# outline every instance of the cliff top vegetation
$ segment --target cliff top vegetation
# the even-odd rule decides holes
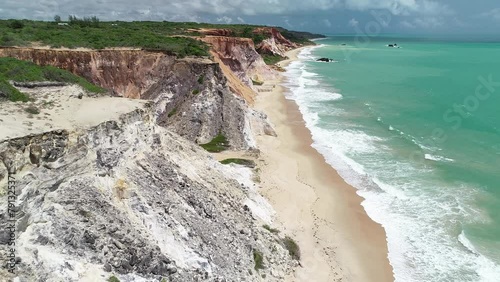
[[[230,36],[252,38],[257,44],[266,38],[265,34],[254,33],[253,30],[263,26],[249,25],[224,25],[187,22],[150,22],[146,21],[124,22],[120,21],[110,22],[102,22],[97,17],[81,18],[70,16],[67,22],[62,22],[60,17],[56,16],[53,22],[25,20],[0,20],[0,46],[33,46],[33,44],[54,47],[103,49],[109,47],[127,47],[161,51],[182,57],[187,56],[208,56],[208,46],[204,43],[190,37],[202,34],[196,31],[205,28],[214,28],[230,30]],[[301,44],[310,44],[309,39],[322,36],[315,34],[291,31],[281,28],[277,28],[283,36],[293,42]]]
[[[104,93],[106,90],[95,85],[89,82],[83,78],[75,75],[67,71],[50,66],[39,66],[33,63],[12,58],[0,58],[0,95],[12,101],[21,101],[26,102],[29,98],[10,84],[9,81],[24,82],[47,81],[70,83],[77,84],[89,92],[98,93]]]

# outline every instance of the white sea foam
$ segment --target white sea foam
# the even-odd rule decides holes
[[[476,249],[472,243],[472,242],[469,241],[464,232],[465,231],[462,231],[458,238],[458,241],[468,250],[472,253],[474,254],[478,254],[477,250]]]
[[[427,160],[438,161],[449,162],[453,162],[456,160],[449,158],[448,158],[441,156],[429,154],[425,154],[425,159]]]
[[[433,174],[432,168],[414,166],[410,160],[391,156],[391,149],[384,147],[384,138],[368,135],[364,131],[343,126],[340,121],[325,128],[317,112],[332,112],[340,118],[344,111],[332,109],[332,103],[325,104],[320,102],[342,100],[342,95],[319,83],[314,84],[311,80],[321,80],[321,75],[315,75],[305,62],[313,57],[312,49],[307,49],[299,55],[300,60],[289,65],[286,75],[290,78],[287,85],[291,91],[286,96],[296,101],[314,140],[313,147],[323,155],[329,164],[333,166],[347,182],[358,188],[358,193],[365,199],[362,204],[370,217],[384,227],[387,235],[390,261],[394,269],[396,281],[499,281],[500,269],[494,262],[478,252],[464,234],[457,237],[455,230],[462,224],[469,224],[487,220],[487,216],[480,211],[471,208],[478,190],[469,186],[457,187],[445,182],[440,182]],[[407,135],[390,125],[386,125],[392,131],[398,132],[426,152],[436,152],[440,148],[432,148],[414,137]],[[452,159],[428,153],[425,157],[429,160],[451,162]],[[331,108],[321,110],[321,104]],[[377,121],[383,123],[382,118],[378,116]],[[459,188],[460,194],[455,193]]]

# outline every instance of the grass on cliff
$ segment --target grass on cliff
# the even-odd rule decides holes
[[[34,42],[43,45],[54,47],[76,48],[80,47],[96,49],[103,49],[107,47],[126,47],[162,51],[182,57],[189,56],[208,56],[208,46],[204,43],[188,37],[176,37],[172,35],[187,35],[186,29],[183,25],[163,22],[97,22],[87,25],[83,25],[79,22],[69,23],[65,25],[59,25],[55,22],[48,22],[25,20],[0,20],[0,46],[28,46]],[[12,25],[16,22],[22,23],[18,25]]]
[[[290,256],[294,259],[296,260],[300,260],[301,255],[300,253],[300,249],[297,243],[291,238],[287,236],[282,241],[285,247],[288,251]]]
[[[254,168],[256,165],[254,161],[252,160],[236,158],[231,158],[227,159],[220,161],[220,163],[225,165],[233,163],[236,164],[246,166],[250,168]]]
[[[253,252],[254,263],[255,263],[254,269],[258,271],[258,270],[266,268],[264,267],[263,258],[263,254],[259,251],[254,249]]]
[[[277,229],[273,228],[266,224],[262,226],[264,227],[263,228],[274,234],[277,234],[281,232]]]
[[[260,81],[254,80],[252,79],[252,84],[257,86],[261,86],[265,83]]]
[[[220,152],[221,152],[228,149],[229,147],[229,143],[225,136],[221,134],[218,134],[213,140],[208,143],[199,145],[206,150],[206,151],[215,153]]]
[[[10,58],[0,58],[0,92],[10,100],[13,101],[28,101],[28,96],[22,93],[10,84],[9,81],[23,82],[46,81],[66,82],[67,83],[77,84],[89,92],[98,93],[104,93],[106,90],[91,83],[86,80],[67,71],[50,66],[39,66],[31,62]]]
[[[261,55],[264,61],[267,65],[274,65],[279,62],[286,59],[287,58],[278,55],[262,54]]]
[[[256,45],[265,39],[267,35],[252,32],[255,28],[264,27],[255,25],[215,24],[187,22],[159,22],[143,21],[125,22],[121,21],[103,22],[96,18],[89,18],[81,19],[71,16],[70,21],[62,23],[26,20],[0,20],[0,46],[29,46],[33,43],[54,47],[62,47],[73,48],[82,47],[96,49],[102,49],[108,47],[130,47],[162,51],[182,57],[187,56],[209,56],[207,44],[189,37],[201,35],[197,30],[204,28],[212,28],[230,30],[229,36],[251,38]],[[295,43],[304,44],[315,44],[308,39],[322,36],[305,32],[290,31],[280,27],[278,29],[284,37]]]

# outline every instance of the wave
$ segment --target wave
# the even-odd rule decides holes
[[[425,159],[427,160],[436,161],[449,162],[453,162],[456,160],[449,158],[447,158],[442,156],[427,154],[425,154]]]
[[[322,75],[315,72],[307,63],[314,55],[310,49],[305,49],[298,57],[302,59],[289,65],[286,72],[288,89],[287,98],[295,100],[313,137],[313,147],[324,156],[327,162],[334,167],[347,182],[358,189],[358,194],[365,199],[362,204],[370,217],[386,229],[390,262],[393,267],[396,281],[496,281],[492,277],[500,277],[500,267],[478,252],[471,252],[473,245],[464,235],[457,237],[453,231],[458,225],[474,223],[488,217],[480,211],[472,208],[478,189],[463,184],[458,195],[456,185],[444,182],[433,176],[434,172],[432,167],[417,167],[406,158],[397,158],[391,155],[391,148],[384,145],[387,140],[367,133],[362,128],[342,125],[341,117],[346,112],[325,101],[337,101],[343,99],[343,94],[328,90],[332,87],[321,82]],[[431,148],[416,138],[399,130],[392,125],[384,124],[390,131],[395,132],[414,143],[425,152],[436,152],[439,148]],[[452,159],[428,153],[425,158],[432,161],[452,162]],[[326,116],[333,121],[325,122],[323,113],[331,113]],[[383,123],[382,117],[378,117],[377,121]]]
[[[469,241],[465,234],[465,233],[462,229],[462,231],[458,237],[458,241],[468,250],[472,253],[477,255],[478,253],[476,249],[472,243],[473,242]]]

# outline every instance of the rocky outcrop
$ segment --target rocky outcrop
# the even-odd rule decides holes
[[[262,54],[267,54],[278,55],[284,57],[286,52],[290,50],[298,47],[298,45],[285,38],[277,29],[273,28],[258,28],[253,31],[254,33],[263,34],[268,38],[264,40],[257,46],[257,51]]]
[[[248,38],[227,37],[213,36],[207,36],[200,39],[210,45],[215,61],[219,63],[225,75],[229,80],[229,85],[234,92],[237,93],[252,104],[254,97],[253,85],[252,80],[257,80],[270,79],[274,78],[274,73],[265,63],[260,55],[256,50],[253,41]]]
[[[156,125],[152,107],[136,110],[113,121],[107,121],[95,127],[73,131],[62,130],[8,140],[0,144],[0,256],[7,257],[10,237],[7,227],[7,174],[16,180],[16,252],[18,257],[17,274],[19,281],[106,281],[113,274],[123,281],[187,281],[263,281],[279,281],[296,266],[283,246],[279,237],[261,227],[262,223],[247,205],[251,188],[231,178],[227,170],[199,147],[164,128]],[[14,278],[2,265],[0,276],[6,279]],[[263,257],[263,269],[257,271],[255,257]]]
[[[218,64],[210,60],[186,59],[180,61],[164,72],[166,74],[165,78],[154,84],[148,91],[143,94],[143,98],[154,101],[157,120],[159,124],[172,129],[182,136],[201,144],[209,142],[214,137],[221,133],[227,137],[232,147],[238,149],[248,149],[251,137],[244,133],[246,114],[249,110],[244,100],[234,95],[227,86],[227,81]]]
[[[68,85],[67,83],[61,82],[51,81],[31,82],[19,82],[13,81],[12,84],[17,87],[31,88],[46,87],[59,87]]]

